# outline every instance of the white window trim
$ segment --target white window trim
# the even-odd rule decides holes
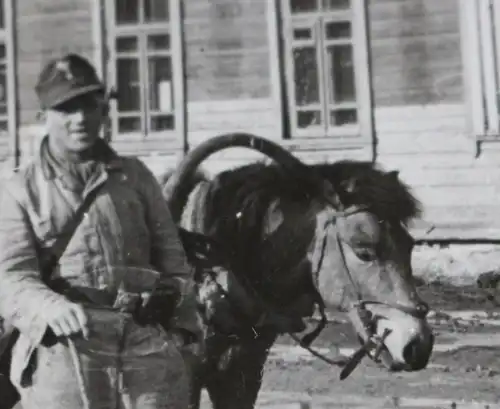
[[[15,23],[16,19],[15,12],[15,0],[4,0],[4,9],[5,27],[2,33],[2,38],[5,42],[6,48],[6,60],[7,100],[7,112],[8,130],[10,137],[10,154],[14,160],[14,167],[17,168],[20,162],[20,151],[18,130],[19,128],[19,117],[17,107],[18,94],[16,70],[15,37]]]
[[[352,0],[351,12],[354,17],[352,21],[353,34],[352,38],[353,44],[355,74],[358,114],[358,124],[339,127],[331,127],[326,132],[324,126],[312,127],[305,129],[299,129],[296,124],[295,109],[295,101],[293,81],[294,76],[290,50],[291,44],[289,36],[291,32],[291,14],[289,6],[289,0],[281,0],[282,21],[282,36],[284,40],[284,63],[285,81],[287,89],[287,100],[291,133],[291,139],[299,140],[303,138],[327,138],[341,145],[364,144],[373,138],[373,123],[372,110],[373,106],[370,77],[370,71],[368,47],[367,14],[366,10],[367,0]],[[322,72],[323,68],[321,65],[320,70],[321,82],[324,76]]]
[[[168,22],[171,42],[170,54],[172,55],[172,81],[174,85],[173,98],[175,129],[151,132],[146,135],[142,132],[124,133],[119,133],[117,127],[117,105],[115,101],[111,101],[110,107],[111,129],[111,141],[118,143],[132,141],[156,142],[168,140],[175,140],[181,148],[186,128],[185,117],[186,104],[184,99],[185,93],[183,85],[184,66],[182,36],[182,9],[181,0],[165,0],[169,2],[170,21]],[[125,32],[131,29],[126,26],[117,28],[114,23],[115,19],[114,1],[108,0],[93,0],[100,4],[99,8],[104,7],[102,18],[103,20],[101,33],[105,32],[105,38],[100,40],[97,45],[101,44],[106,49],[106,53],[98,53],[95,59],[104,58],[104,63],[102,67],[103,77],[107,78],[109,88],[117,86],[115,61],[116,57],[115,40],[117,32]],[[162,30],[162,24],[158,24],[158,29]],[[152,23],[149,27],[155,28]],[[172,143],[167,145],[171,147]]]
[[[267,0],[267,12],[268,38],[269,67],[270,71],[271,95],[276,112],[277,118],[283,118],[284,112],[284,105],[282,89],[282,81],[280,47],[280,37],[281,39],[279,9],[280,11],[279,0]],[[276,128],[277,134],[282,136],[284,131],[283,121],[277,119],[276,124]]]
[[[92,20],[92,35],[94,47],[94,56],[93,60],[95,69],[106,84],[106,71],[104,66],[106,59],[105,55],[106,45],[104,44],[105,34],[104,30],[105,26],[105,0],[91,0]]]
[[[492,21],[500,22],[500,0],[460,0],[460,19],[461,31],[462,59],[464,70],[464,86],[466,102],[469,114],[468,122],[469,132],[475,137],[476,141],[498,140],[500,135],[499,121],[500,73],[499,67],[500,59],[500,28],[494,32]]]
[[[480,24],[481,52],[482,53],[483,71],[485,92],[484,96],[487,122],[486,125],[486,134],[498,134],[498,113],[497,100],[498,84],[496,72],[496,52],[494,45],[492,19],[493,3],[491,0],[487,1],[478,2],[478,11]]]

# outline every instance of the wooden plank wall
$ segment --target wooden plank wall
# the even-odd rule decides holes
[[[205,101],[209,102],[261,98],[267,98],[270,94],[269,63],[266,14],[267,6],[265,1],[231,0],[196,0],[185,2],[185,34],[187,58],[186,72],[188,80],[188,100],[192,102]]]
[[[19,111],[21,125],[31,125],[36,122],[36,114],[38,110],[38,103],[34,89],[39,72],[47,60],[57,55],[70,51],[80,53],[93,60],[94,47],[92,33],[92,2],[85,0],[63,0],[55,1],[31,0],[17,2],[17,47],[19,78]]]
[[[268,0],[191,0],[185,3],[185,20],[186,66],[189,121],[188,126],[190,145],[194,146],[209,137],[219,133],[240,130],[251,131],[267,137],[278,138],[279,120],[279,109],[276,105],[271,82],[271,60],[269,42],[269,12],[271,8]]]
[[[500,236],[500,223],[495,216],[500,194],[500,144],[486,144],[479,158],[475,158],[475,140],[467,132],[467,111],[464,104],[458,2],[453,0],[368,0],[377,146],[377,161],[386,168],[399,169],[403,180],[410,184],[424,204],[426,221],[437,226],[433,234],[439,236],[460,234],[464,236]],[[268,0],[191,0],[186,3],[186,64],[189,119],[188,128],[191,147],[211,136],[224,132],[243,130],[279,140],[281,136],[282,122],[279,106],[279,94],[273,84],[272,71],[274,55],[269,42],[269,34],[275,33],[270,14],[273,10]],[[18,2],[17,35],[18,39],[19,93],[20,119],[24,134],[37,133],[36,114],[38,106],[33,88],[40,68],[50,56],[74,49],[92,58],[95,51],[92,33],[92,3],[87,0],[71,0]],[[326,146],[316,149],[292,141],[286,145],[305,161],[312,162],[359,156],[356,152],[341,150]],[[206,165],[214,171],[261,157],[244,150],[230,150],[214,156]],[[166,157],[156,156],[150,161],[157,171],[175,164],[178,157],[170,151]]]
[[[388,169],[399,169],[403,180],[412,187],[425,206],[425,223],[416,223],[414,231],[419,237],[448,238],[471,238],[500,237],[500,223],[496,216],[500,201],[500,151],[498,145],[487,145],[479,157],[475,157],[475,138],[468,134],[467,125],[468,112],[464,104],[459,21],[459,3],[455,0],[371,0],[370,5],[371,45],[373,64],[376,130],[378,145],[378,162]],[[427,235],[423,232],[432,224],[436,228]]]
[[[17,12],[16,32],[17,42],[16,47],[18,75],[18,93],[19,135],[23,162],[29,159],[35,149],[37,140],[43,131],[37,119],[39,105],[34,89],[39,73],[48,59],[67,52],[78,52],[93,61],[95,48],[92,32],[92,2],[85,0],[62,0],[56,1],[33,0],[29,1],[16,2]]]
[[[225,132],[243,130],[272,138],[280,138],[281,121],[271,81],[271,63],[268,32],[271,8],[267,0],[191,0],[185,3],[185,39],[188,110],[188,122],[189,142],[192,147],[212,136]],[[40,132],[36,119],[38,105],[34,88],[39,71],[48,58],[62,52],[73,50],[92,58],[96,49],[92,34],[92,12],[93,2],[86,0],[66,0],[50,1],[36,0],[29,2],[20,2],[18,6],[18,20],[17,24],[20,96],[19,101],[24,151],[31,152],[33,148],[33,136]],[[119,144],[125,154],[146,153],[147,148],[136,141],[131,141],[129,145]],[[163,147],[168,157],[173,157],[171,144]],[[241,154],[228,151],[221,155],[239,158]]]
[[[460,49],[459,16],[458,2],[454,0],[369,0],[370,45],[372,57],[374,99],[377,107],[388,106],[442,104],[440,103],[462,102],[462,69]]]

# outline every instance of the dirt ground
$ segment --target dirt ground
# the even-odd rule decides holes
[[[339,369],[330,366],[316,359],[281,359],[275,355],[269,360],[264,374],[263,391],[278,391],[328,396],[361,395],[372,398],[382,398],[391,403],[386,407],[399,407],[393,403],[403,397],[449,399],[449,408],[455,401],[461,408],[467,402],[479,401],[493,404],[500,403],[500,322],[496,326],[483,323],[476,319],[457,322],[444,319],[441,323],[434,324],[436,335],[436,343],[447,343],[454,339],[463,339],[474,334],[489,337],[499,334],[490,347],[465,347],[452,352],[434,352],[429,369],[416,373],[389,374],[367,359],[361,364],[347,380],[339,381]],[[500,303],[495,299],[500,297],[500,293],[489,293],[474,286],[458,288],[447,285],[435,285],[418,287],[421,295],[436,311],[479,310],[500,318]],[[315,347],[327,347],[333,344],[348,346],[356,346],[351,327],[346,324],[331,324],[314,344]],[[280,344],[295,344],[288,338],[284,337],[279,340]]]
[[[316,359],[303,354],[298,357],[288,355],[286,360],[278,354],[270,357],[265,369],[264,378],[257,408],[275,409],[308,408],[312,409],[343,408],[373,409],[378,408],[479,408],[500,408],[500,291],[490,293],[473,286],[456,288],[450,285],[433,284],[419,287],[420,294],[434,309],[441,312],[479,310],[498,322],[494,326],[477,318],[456,321],[445,318],[434,324],[437,345],[476,335],[485,339],[495,337],[490,346],[461,348],[452,352],[435,352],[427,369],[417,373],[391,374],[380,368],[366,358],[347,380],[339,381],[339,369],[328,365]],[[333,345],[345,346],[357,346],[351,327],[347,324],[330,324],[314,344],[317,349]],[[294,341],[286,337],[281,337],[277,344],[292,346]],[[320,401],[309,406],[302,404],[309,397]],[[211,408],[205,396],[202,408]]]

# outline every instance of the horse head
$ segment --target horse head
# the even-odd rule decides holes
[[[400,178],[397,171],[384,172],[369,162],[341,161],[333,164],[314,165],[314,170],[331,183],[342,206],[336,209],[327,206],[318,215],[318,227],[321,231],[316,236],[316,250],[310,252],[317,287],[328,305],[339,306],[347,310],[358,335],[365,342],[373,335],[383,339],[384,348],[380,350],[383,363],[393,371],[404,370],[411,371],[424,369],[427,365],[433,349],[434,337],[426,319],[429,308],[420,298],[415,287],[412,272],[411,259],[414,242],[407,229],[408,222],[420,215],[420,204]]]
[[[363,345],[376,344],[377,352],[371,357],[378,359],[390,370],[419,370],[426,367],[433,348],[434,337],[426,319],[428,307],[418,296],[413,281],[411,267],[412,239],[405,226],[407,222],[418,215],[419,204],[395,172],[383,172],[370,163],[347,161],[324,165],[307,166],[278,144],[249,134],[229,134],[210,139],[189,153],[165,184],[164,193],[175,221],[180,221],[186,201],[192,192],[192,178],[202,161],[215,152],[232,147],[245,147],[256,150],[273,159],[277,165],[254,164],[224,172],[209,183],[210,187],[205,197],[204,218],[201,230],[217,240],[218,252],[225,257],[226,274],[233,271],[239,284],[234,287],[259,299],[258,307],[266,313],[296,318],[312,314],[312,305],[338,307],[346,310]],[[302,331],[301,325],[292,325],[287,332]]]

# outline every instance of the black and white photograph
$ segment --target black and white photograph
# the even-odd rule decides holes
[[[0,409],[500,409],[500,0],[0,0]]]

